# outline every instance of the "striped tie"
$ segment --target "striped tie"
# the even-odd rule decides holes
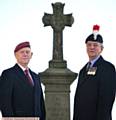
[[[86,69],[87,72],[89,70],[91,66],[91,62],[88,62]]]
[[[29,70],[27,68],[24,72],[29,82],[33,87],[34,85],[34,84],[33,80],[30,75],[29,72]]]

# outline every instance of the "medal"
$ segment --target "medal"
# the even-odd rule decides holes
[[[89,69],[87,73],[87,75],[95,75],[97,70],[97,67],[93,67],[89,68]]]

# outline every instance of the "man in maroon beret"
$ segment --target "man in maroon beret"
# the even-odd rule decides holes
[[[29,62],[32,57],[31,47],[29,42],[26,41],[19,44],[18,44],[14,50],[14,54],[16,58],[17,62],[14,66],[8,69],[3,71],[1,76],[0,85],[0,103],[2,115],[4,117],[39,117],[40,120],[45,120],[45,109],[43,95],[41,84],[39,76],[28,68],[28,66]]]

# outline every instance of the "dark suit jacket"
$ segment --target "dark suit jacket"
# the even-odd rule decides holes
[[[40,120],[45,120],[45,108],[44,103],[43,94],[41,86],[41,82],[40,81],[39,76],[30,70],[30,73],[34,81],[34,86],[31,86],[26,77],[22,69],[16,64],[16,65],[9,69],[3,71],[1,76],[0,85],[0,104],[3,117],[40,117]]]
[[[114,66],[110,63],[106,61],[100,56],[100,57],[96,62],[93,67],[97,67],[97,69],[95,75],[90,74],[88,75],[86,70],[87,64],[84,66],[80,72],[79,76],[78,83],[75,95],[74,104],[74,113],[73,120],[112,120],[111,113],[112,108],[115,97],[116,85],[116,72]]]

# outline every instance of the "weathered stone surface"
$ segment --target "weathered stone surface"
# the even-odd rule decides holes
[[[53,60],[56,60],[63,61],[63,33],[62,33],[64,28],[66,27],[64,26],[72,26],[72,25],[74,21],[73,16],[72,18],[72,14],[68,14],[64,15],[63,12],[64,4],[63,4],[59,2],[58,2],[54,4],[52,4],[53,10],[53,14],[44,13],[44,15],[42,19],[44,24],[44,26],[51,26],[53,29]]]
[[[67,61],[63,59],[63,30],[65,27],[66,26],[71,26],[74,20],[71,14],[64,15],[63,12],[64,4],[58,2],[54,4],[52,4],[53,10],[53,14],[44,13],[43,19],[44,26],[51,26],[53,29],[53,56],[52,60],[49,61],[49,68],[47,68],[44,72],[40,73],[40,75],[42,82],[45,86],[45,96],[46,114],[46,120],[70,120],[70,86],[72,82],[76,79],[77,75],[78,74],[71,71],[71,70],[67,68]]]

